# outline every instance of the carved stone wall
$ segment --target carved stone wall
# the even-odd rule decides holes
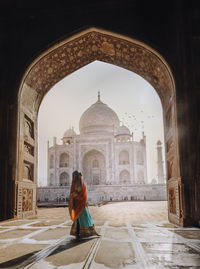
[[[157,91],[161,99],[162,103],[165,107],[174,96],[174,88],[172,76],[170,71],[164,60],[158,53],[143,43],[123,36],[92,28],[75,36],[71,39],[62,42],[42,55],[33,63],[25,77],[23,83],[35,90],[41,96],[38,101],[38,107],[45,93],[59,81],[69,74],[94,61],[97,60],[110,63],[127,69],[136,73],[146,79]]]

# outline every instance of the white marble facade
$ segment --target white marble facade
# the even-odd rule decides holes
[[[55,137],[53,146],[48,149],[48,186],[56,186],[71,185],[72,173],[76,169],[82,172],[84,180],[86,181],[87,185],[101,185],[118,184],[122,185],[131,184],[147,184],[146,147],[146,139],[144,135],[140,142],[134,141],[133,136],[125,125],[120,126],[120,122],[116,113],[100,100],[100,96],[98,96],[98,101],[87,109],[80,118],[79,126],[80,130],[80,135],[76,134],[72,127],[64,133],[62,140],[64,144],[58,145]]]
[[[72,173],[75,169],[81,172],[87,185],[90,199],[91,202],[97,202],[101,200],[108,200],[113,199],[118,200],[115,193],[111,198],[109,194],[113,193],[114,188],[119,191],[123,189],[123,195],[118,195],[124,197],[126,192],[129,193],[133,186],[141,186],[136,190],[140,192],[142,185],[146,187],[147,181],[146,141],[145,134],[139,142],[134,141],[134,137],[126,126],[120,125],[120,121],[116,113],[108,106],[100,100],[100,95],[99,93],[97,102],[90,106],[82,115],[79,122],[79,126],[80,134],[76,134],[72,127],[64,133],[62,140],[64,144],[58,145],[54,137],[53,147],[48,147],[48,190],[40,190],[38,196],[39,200],[52,200],[59,199],[55,192],[59,193],[59,188],[68,190],[72,180]],[[102,199],[102,195],[96,195],[99,191],[104,194]],[[135,197],[133,192],[132,197]],[[40,198],[40,192],[42,196]]]

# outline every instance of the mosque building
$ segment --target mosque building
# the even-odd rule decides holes
[[[72,179],[72,173],[75,169],[81,172],[88,189],[88,198],[90,202],[95,202],[115,200],[140,200],[153,199],[157,200],[165,198],[165,186],[162,191],[156,189],[163,188],[164,184],[164,176],[162,181],[162,175],[160,175],[160,179],[155,191],[150,190],[147,178],[146,140],[144,132],[142,138],[139,142],[135,141],[133,134],[124,124],[120,125],[120,121],[117,114],[107,105],[101,101],[99,92],[97,102],[91,105],[82,115],[79,122],[79,126],[80,134],[76,134],[73,127],[68,129],[64,134],[62,140],[63,144],[57,144],[56,137],[54,137],[53,146],[48,148],[48,170],[47,187],[38,188],[38,197],[40,201],[63,201],[67,199]]]

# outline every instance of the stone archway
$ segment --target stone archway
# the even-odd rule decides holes
[[[59,167],[68,167],[69,165],[69,155],[66,153],[62,153],[59,158]]]
[[[82,166],[83,176],[86,181],[88,185],[94,185],[105,184],[106,182],[106,163],[104,155],[99,151],[94,149],[89,151],[84,155],[84,156],[82,160]]]
[[[130,175],[129,171],[125,170],[123,170],[119,173],[121,174],[119,176],[120,184],[130,184],[131,183],[130,180]]]
[[[141,76],[151,84],[157,92],[161,100],[163,108],[165,141],[166,145],[167,177],[169,212],[169,221],[183,226],[183,196],[179,165],[178,132],[177,128],[176,99],[175,85],[173,76],[167,63],[159,53],[147,45],[131,38],[110,32],[94,28],[91,28],[62,41],[49,49],[36,58],[26,71],[20,85],[18,100],[18,122],[17,147],[16,195],[17,199],[16,203],[17,217],[35,216],[36,212],[36,196],[37,174],[37,115],[39,107],[44,96],[51,88],[54,85],[69,74],[96,60],[105,62],[119,66],[136,73]],[[31,199],[22,198],[22,193],[24,189],[31,193]],[[26,174],[27,168],[30,172],[30,178],[26,178]],[[23,208],[32,208],[28,211],[24,211]],[[27,206],[26,203],[31,203],[33,206]]]
[[[69,174],[66,172],[62,172],[59,177],[59,185],[61,186],[65,186],[69,185]]]

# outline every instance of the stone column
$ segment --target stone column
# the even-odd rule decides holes
[[[158,177],[158,183],[162,184],[163,182],[164,184],[164,174],[163,165],[162,150],[162,144],[160,140],[158,140],[157,143],[157,169],[158,175],[157,173]]]

